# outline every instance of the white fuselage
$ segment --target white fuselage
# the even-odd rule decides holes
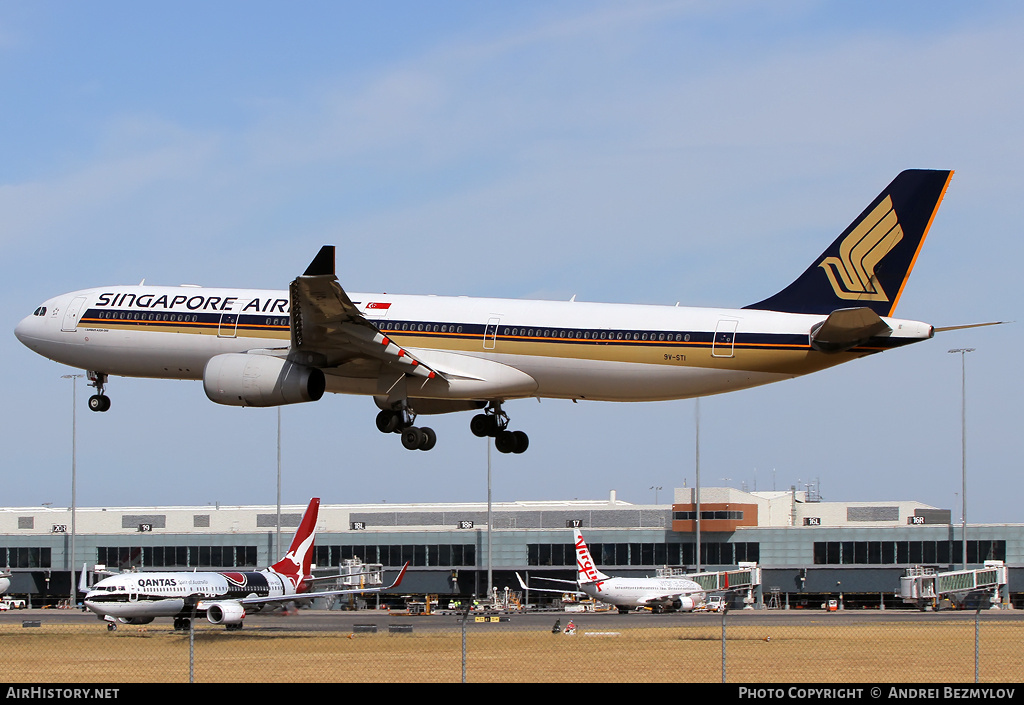
[[[931,327],[923,323],[885,318],[893,332],[845,352],[829,354],[812,349],[808,334],[825,316],[753,310],[381,294],[349,294],[361,312],[385,334],[412,351],[424,363],[454,374],[420,383],[410,396],[439,399],[503,399],[537,397],[623,401],[665,400],[707,395],[760,385],[805,374],[858,357],[931,337]],[[285,291],[138,286],[119,286],[77,291],[50,299],[16,326],[16,336],[29,348],[60,363],[112,375],[202,380],[206,363],[218,354],[290,347],[288,296]],[[372,395],[382,393],[377,374],[364,368],[340,366],[326,371],[328,392]]]
[[[251,597],[285,596],[296,593],[290,581],[278,574],[268,571],[233,572],[145,572],[121,574],[100,580],[89,590],[84,599],[85,607],[100,616],[120,619],[147,618],[191,615],[194,607],[203,601],[236,600]]]
[[[681,609],[691,609],[704,598],[704,592],[700,585],[693,581],[675,578],[635,578],[613,577],[602,580],[580,583],[581,590],[590,596],[608,604],[619,606],[670,606],[677,600],[682,599]],[[690,598],[689,604],[685,598]]]

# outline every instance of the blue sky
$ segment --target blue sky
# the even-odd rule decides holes
[[[896,315],[940,325],[1020,318],[1022,107],[1024,11],[1017,3],[605,2],[175,3],[171,4],[0,2],[0,244],[3,281],[0,309],[8,330],[50,295],[92,286],[138,283],[284,288],[324,243],[338,244],[340,281],[349,290],[743,307],[792,281],[894,176],[904,168],[951,168],[957,171]],[[1016,364],[1023,334],[1018,324],[960,332],[793,381],[702,401],[702,483],[779,489],[817,479],[829,500],[917,499],[944,508],[960,507],[960,365],[950,348],[976,347],[968,357],[969,519],[981,522],[1019,522],[1022,382]],[[118,379],[110,382],[111,412],[91,415],[79,385],[78,501],[82,506],[274,502],[276,411],[217,407],[206,399],[200,383]],[[694,403],[618,404],[526,400],[506,405],[515,426],[531,434],[525,456],[493,455],[495,500],[619,497],[645,503],[694,478]],[[410,453],[372,425],[376,409],[369,399],[337,396],[283,410],[286,502],[471,501],[485,499],[486,445],[469,433],[467,413],[429,419],[440,440],[431,453]],[[0,425],[6,506],[69,503],[71,392],[67,369],[30,353],[9,333],[0,343],[9,378]]]

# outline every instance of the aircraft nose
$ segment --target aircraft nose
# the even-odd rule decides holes
[[[17,338],[24,344],[28,345],[28,341],[30,337],[30,331],[35,318],[39,318],[33,315],[32,315],[26,317],[19,322],[15,328],[14,332]]]

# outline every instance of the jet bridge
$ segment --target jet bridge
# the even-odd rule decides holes
[[[1001,604],[1008,604],[1007,571],[1003,561],[986,561],[983,568],[936,573],[932,568],[916,566],[907,569],[907,575],[900,578],[900,597],[904,603],[916,605],[921,610],[934,609],[940,600],[945,599],[961,601],[971,592],[986,590],[992,591],[991,603],[993,609],[999,609]]]
[[[697,573],[686,573],[683,569],[675,568],[669,568],[659,569],[657,573],[658,577],[680,577],[697,582],[707,593],[731,590],[739,591],[745,589],[747,594],[742,600],[745,604],[744,609],[754,609],[755,601],[759,608],[763,608],[763,595],[761,581],[761,569],[756,562],[739,562],[738,569],[725,571],[713,571]]]

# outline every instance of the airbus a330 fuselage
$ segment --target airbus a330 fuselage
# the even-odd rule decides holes
[[[207,395],[215,402],[245,406],[270,406],[318,399],[325,391],[373,396],[379,408],[378,429],[400,433],[407,448],[429,449],[434,443],[433,431],[414,427],[415,415],[481,409],[471,425],[474,434],[494,436],[502,452],[522,452],[529,443],[524,433],[510,431],[501,405],[507,400],[530,397],[618,401],[652,401],[704,396],[761,385],[810,373],[862,356],[930,338],[933,326],[891,316],[952,172],[903,171],[791,287],[758,304],[736,309],[452,297],[345,293],[334,275],[334,247],[325,247],[288,291],[186,287],[114,286],[77,291],[48,300],[17,326],[16,335],[26,346],[55,361],[87,370],[97,389],[89,407],[102,412],[110,405],[102,390],[108,375],[203,380]]]

